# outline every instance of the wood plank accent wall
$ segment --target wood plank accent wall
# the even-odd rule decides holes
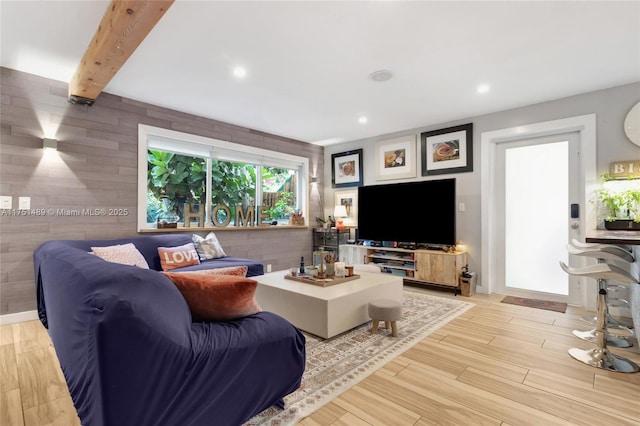
[[[309,157],[311,170],[323,170],[323,147],[273,135],[104,93],[91,107],[67,103],[67,84],[0,67],[0,195],[11,195],[16,209],[19,196],[31,197],[31,209],[127,208],[128,216],[66,216],[59,214],[40,216],[0,216],[0,315],[29,311],[36,309],[32,252],[43,242],[55,239],[89,239],[137,236],[137,132],[140,123],[261,148]],[[311,229],[269,229],[226,232],[219,230],[216,234],[227,254],[251,258],[273,266],[273,271],[298,265],[300,256],[311,259]],[[311,209],[309,217],[313,218],[320,213],[320,193],[323,183],[319,182],[309,195]],[[43,152],[41,138],[45,137],[58,139],[58,151],[50,155]]]

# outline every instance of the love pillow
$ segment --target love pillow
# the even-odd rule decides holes
[[[161,263],[162,270],[165,271],[187,266],[200,264],[199,256],[193,243],[188,243],[184,245],[175,247],[158,247],[158,251]]]

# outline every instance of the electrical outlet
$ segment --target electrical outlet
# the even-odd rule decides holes
[[[271,272],[272,270],[272,266],[271,264],[267,264],[266,266],[266,270],[267,272]]]
[[[30,210],[30,197],[19,197],[19,204],[18,208],[21,210]]]
[[[0,196],[0,209],[11,209],[12,207],[12,197],[10,196]]]
[[[459,210],[460,212],[464,212],[466,208],[465,204],[464,202],[460,202],[459,205]]]

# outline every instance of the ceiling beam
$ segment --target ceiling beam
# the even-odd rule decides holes
[[[91,105],[109,82],[166,12],[175,0],[112,0],[103,17],[98,28],[81,61],[69,85],[69,102]]]

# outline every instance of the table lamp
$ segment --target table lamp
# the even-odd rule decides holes
[[[335,207],[334,212],[334,216],[336,219],[336,229],[343,229],[345,228],[343,220],[340,218],[344,218],[348,216],[345,205],[339,205]]]

